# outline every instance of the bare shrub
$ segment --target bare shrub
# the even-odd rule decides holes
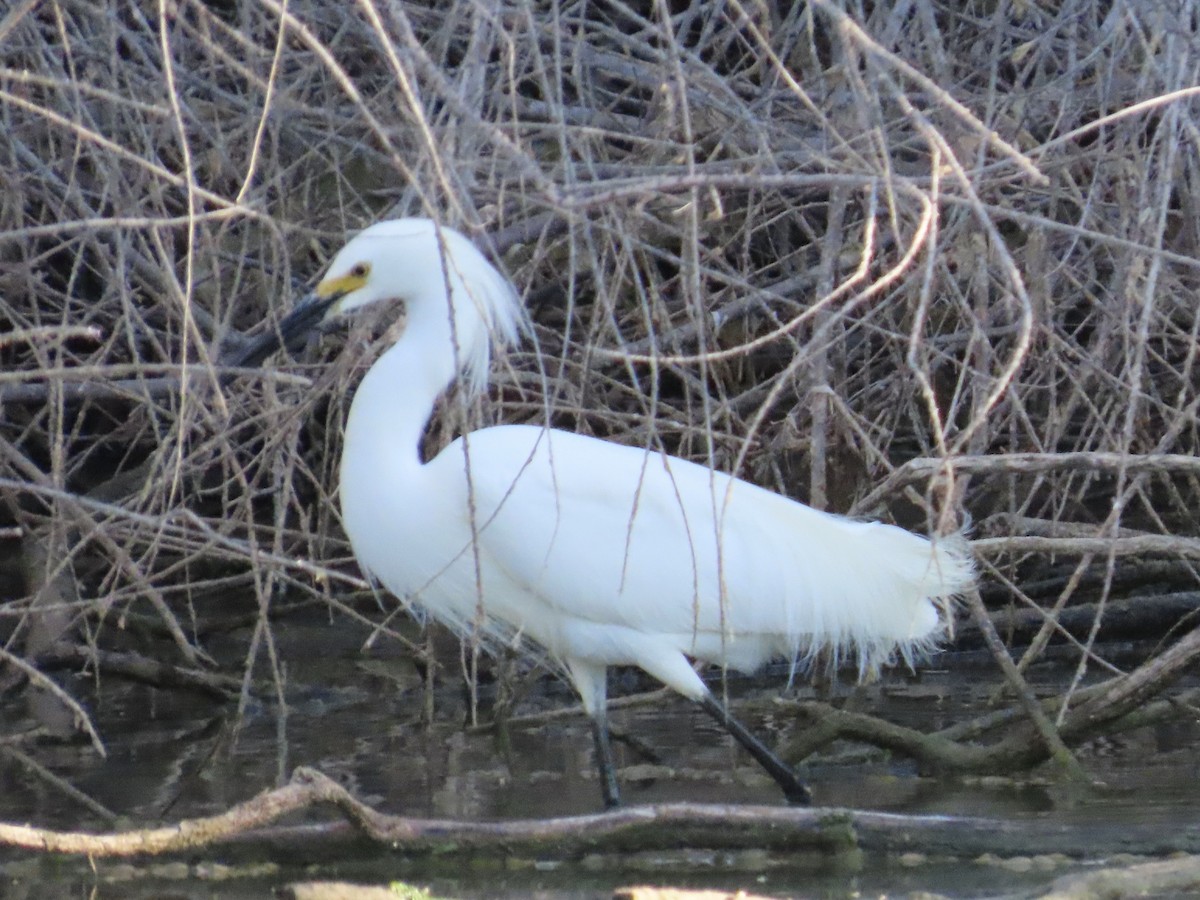
[[[952,4],[706,3],[669,14],[667,3],[335,4],[180,0],[161,21],[149,6],[63,1],[17,4],[0,18],[0,360],[0,517],[29,573],[0,606],[5,659],[26,664],[72,628],[97,648],[132,619],[162,632],[188,661],[203,661],[204,598],[244,596],[242,615],[260,625],[250,656],[269,651],[268,600],[278,585],[332,601],[360,583],[338,526],[333,466],[351,387],[374,350],[360,333],[330,367],[291,365],[229,379],[219,361],[241,332],[270,326],[348,232],[387,215],[428,214],[468,231],[492,251],[529,300],[537,338],[501,362],[481,420],[539,421],[702,460],[823,508],[893,519],[921,531],[956,529],[969,513],[993,602],[1037,603],[1035,653],[1054,633],[1054,615],[1072,598],[1097,604],[1077,641],[1093,641],[1114,593],[1195,587],[1197,480],[1197,38],[1171,3]],[[431,450],[464,423],[440,421],[428,437]]]

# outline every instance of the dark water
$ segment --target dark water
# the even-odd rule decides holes
[[[420,725],[424,688],[412,664],[398,653],[362,655],[362,630],[319,619],[279,624],[275,634],[287,676],[287,715],[267,699],[252,702],[239,722],[233,704],[107,679],[70,683],[78,696],[87,696],[109,754],[102,760],[88,746],[43,744],[29,751],[39,762],[121,817],[121,828],[213,814],[280,782],[298,765],[312,766],[339,781],[364,801],[393,814],[479,820],[547,817],[599,811],[599,789],[592,769],[590,732],[582,715],[530,722],[520,716],[567,707],[575,701],[564,685],[537,683],[504,736],[463,727],[470,710],[466,695],[451,672],[434,694],[436,714],[432,727]],[[825,761],[807,771],[820,806],[1127,828],[1166,833],[1200,819],[1200,777],[1195,725],[1171,725],[1139,731],[1083,749],[1080,760],[1107,787],[1099,792],[1064,786],[1044,777],[974,780],[922,778],[907,760],[857,756]],[[312,877],[375,881],[405,878],[450,897],[608,897],[615,886],[642,883],[741,889],[777,896],[851,897],[933,890],[953,896],[986,896],[1045,884],[1080,864],[1041,858],[998,866],[960,861],[911,865],[867,858],[853,871],[831,871],[756,854],[698,853],[603,859],[574,863],[485,864],[449,871],[393,858],[351,860],[311,873]],[[617,748],[626,803],[679,802],[781,804],[777,789],[709,718],[684,700],[675,699],[613,712],[613,724],[655,752],[655,763],[620,743]],[[281,884],[306,876],[302,870],[268,871],[261,877],[214,882],[209,871],[183,865],[157,870],[98,861],[96,867],[0,852],[0,897],[268,896]],[[892,721],[928,730],[971,716],[995,686],[984,669],[925,670],[919,679],[895,677],[865,689],[839,688],[839,698]],[[107,823],[0,755],[0,819],[63,829],[105,830]],[[761,682],[736,681],[729,690],[753,727],[774,743],[794,727]],[[2,713],[9,733],[34,724],[17,702]],[[1051,692],[1070,674],[1048,670],[1037,675]],[[213,652],[244,652],[244,636],[233,635]],[[491,693],[485,685],[478,700],[485,707]]]

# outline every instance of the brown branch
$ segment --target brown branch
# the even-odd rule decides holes
[[[238,695],[242,685],[242,679],[209,672],[201,669],[170,664],[132,652],[116,652],[64,641],[59,641],[37,654],[33,661],[40,670],[69,666],[89,666],[109,675],[117,675],[163,688],[183,688],[199,691],[220,700],[227,700]]]
[[[74,403],[86,401],[119,400],[146,402],[165,397],[173,397],[179,394],[182,380],[175,376],[131,378],[108,378],[102,373],[70,370],[59,374],[63,380],[49,381],[39,374],[36,381],[0,384],[0,403],[29,404],[44,404],[52,397],[60,396],[65,402]],[[220,368],[216,369],[195,365],[196,377],[207,379],[227,380],[233,376],[271,381],[282,385],[311,386],[311,380],[297,374],[271,369]]]
[[[819,701],[778,701],[812,722],[781,750],[781,756],[795,764],[838,739],[854,740],[903,754],[940,773],[999,774],[1027,769],[1051,758],[1050,744],[1019,708],[989,714],[971,722],[960,723],[938,734],[928,734],[864,714],[839,709]],[[1200,656],[1200,628],[1131,672],[1075,693],[1076,706],[1068,711],[1056,733],[1064,746],[1075,746],[1103,732],[1138,727],[1181,714],[1196,693],[1149,702],[1169,688]],[[1037,704],[1043,720],[1061,712],[1063,698],[1054,696]],[[1003,728],[1003,738],[990,744],[966,743]]]
[[[177,853],[234,841],[241,844],[258,840],[271,847],[317,840],[326,847],[350,836],[342,828],[293,826],[256,831],[286,815],[323,804],[335,805],[360,834],[393,852],[412,854],[437,853],[439,858],[487,850],[513,856],[535,851],[542,858],[577,859],[588,854],[683,848],[751,849],[792,853],[802,848],[829,856],[864,851],[896,854],[915,851],[970,856],[985,852],[1007,855],[1054,852],[1083,857],[1115,852],[1195,852],[1200,849],[1200,836],[1188,829],[1139,831],[1125,827],[1107,832],[1091,823],[1084,828],[1025,821],[1013,823],[941,816],[910,816],[839,809],[712,805],[680,803],[622,808],[608,812],[551,819],[492,822],[420,819],[386,815],[364,805],[335,782],[312,769],[298,769],[289,784],[262,794],[221,814],[162,827],[121,833],[60,832],[0,822],[0,844],[45,852],[85,855],[96,859]]]
[[[1063,538],[1032,536],[1011,536],[971,540],[972,551],[981,556],[989,557],[1005,554],[1017,554],[1021,553],[1047,555],[1058,554],[1080,555],[1145,556],[1151,555],[1183,557],[1192,560],[1200,559],[1200,539],[1161,535],[1142,535],[1134,537],[1093,538],[1071,537]]]
[[[54,853],[83,854],[93,857],[124,857],[159,854],[210,846],[222,839],[274,821],[287,814],[324,801],[322,790],[327,780],[320,779],[314,784],[297,775],[292,782],[281,788],[266,792],[221,814],[203,819],[185,820],[170,826],[119,833],[95,834],[80,832],[59,832],[8,823],[0,824],[0,844]]]
[[[1113,473],[1122,469],[1128,472],[1169,472],[1195,475],[1200,474],[1200,458],[1187,454],[1170,454],[1166,453],[1134,454],[1098,451],[1078,451],[1050,453],[999,453],[976,456],[957,456],[946,459],[923,457],[909,460],[901,465],[857,503],[858,508],[870,509],[905,486],[934,478],[946,468],[951,468],[957,475],[1027,475],[1069,472],[1096,472]]]
[[[34,778],[45,783],[49,789],[64,795],[68,800],[85,808],[93,815],[112,825],[118,824],[120,817],[66,780],[53,773],[35,759],[15,745],[0,745],[0,754],[23,766]]]
[[[1133,711],[1176,681],[1200,656],[1200,627],[1191,631],[1176,643],[1125,677],[1113,679],[1103,693],[1094,695],[1071,713],[1068,720],[1073,730],[1094,730],[1097,725]]]
[[[1008,685],[1016,694],[1023,709],[1049,755],[1067,776],[1077,781],[1087,781],[1087,775],[1066,745],[1059,731],[1051,721],[1033,694],[1032,690],[1012,660],[989,617],[977,590],[972,590],[967,600],[972,619],[980,630],[987,646],[1002,672]]]
[[[1135,637],[1150,638],[1167,633],[1200,612],[1200,592],[1184,591],[1170,593],[1138,595],[1109,602],[1105,607],[1099,637],[1106,641]],[[1023,644],[1028,642],[1048,620],[1056,633],[1080,638],[1085,637],[1102,611],[1097,603],[1076,603],[1059,611],[1052,616],[1038,607],[997,610],[988,616],[996,627],[1012,643]],[[955,647],[971,646],[979,634],[977,625],[969,621],[958,626],[955,637]]]

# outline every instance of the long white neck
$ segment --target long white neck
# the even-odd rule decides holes
[[[441,331],[409,327],[401,338],[376,361],[362,381],[355,395],[346,425],[341,472],[343,485],[351,477],[420,467],[420,441],[437,399],[457,373],[449,343],[448,326]]]

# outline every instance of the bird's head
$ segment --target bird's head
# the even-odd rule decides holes
[[[424,218],[406,218],[376,223],[350,240],[335,256],[321,281],[274,329],[253,341],[234,356],[234,365],[254,366],[283,346],[293,347],[311,330],[325,327],[349,313],[387,300],[403,302],[407,329],[425,340],[446,342],[447,352],[457,355],[458,367],[478,389],[486,378],[491,342],[515,343],[524,327],[524,313],[513,287],[463,234]]]

